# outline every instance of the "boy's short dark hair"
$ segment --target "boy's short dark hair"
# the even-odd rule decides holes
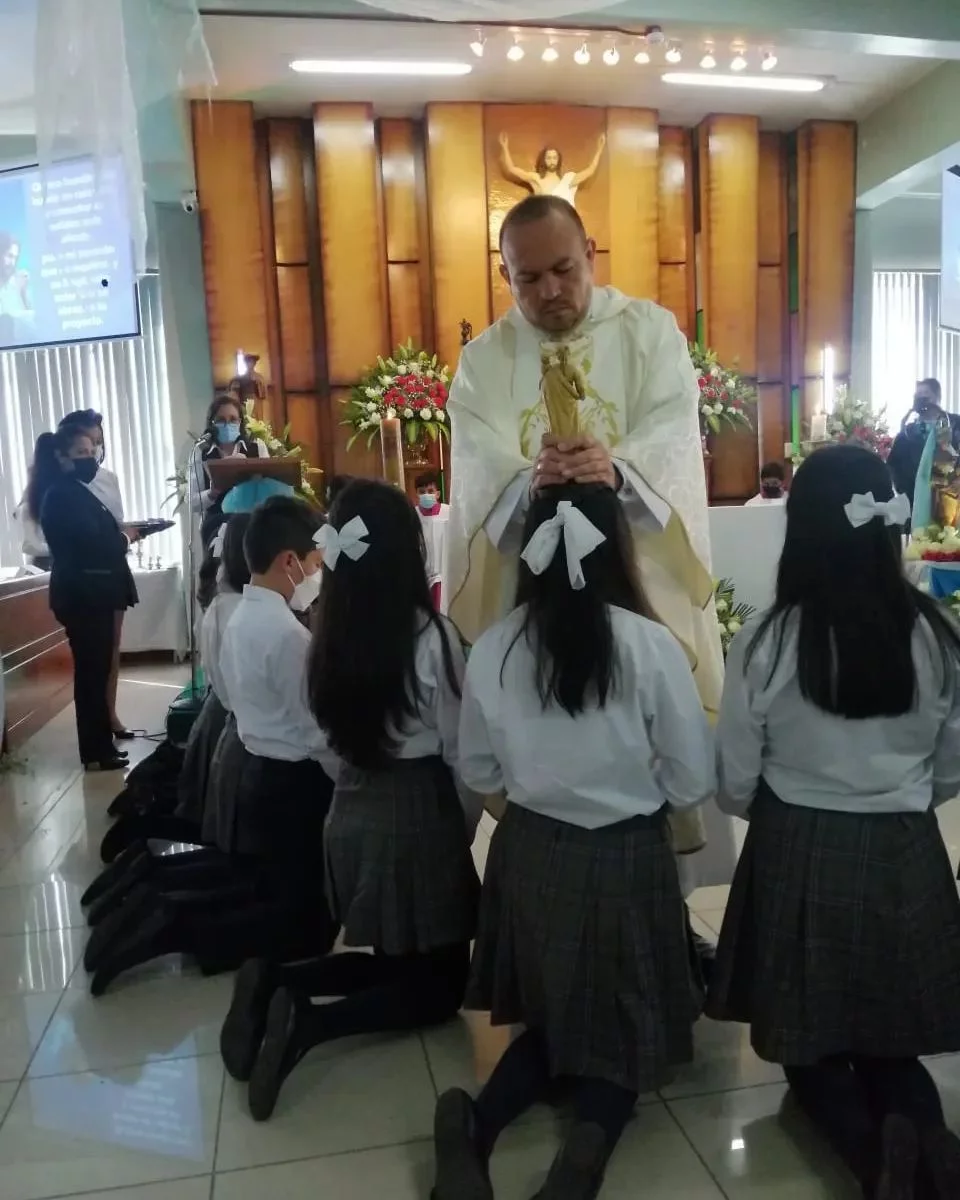
[[[414,485],[417,490],[431,486],[436,487],[439,491],[441,480],[439,472],[434,470],[430,470],[422,473],[417,476],[414,481]]]
[[[304,501],[293,497],[275,496],[258,506],[252,514],[244,539],[244,551],[251,574],[263,574],[268,570],[279,555],[292,550],[301,560],[316,547],[314,536],[323,523],[321,515]]]
[[[762,466],[760,472],[760,478],[774,478],[784,482],[785,479],[785,470],[783,464],[777,461],[771,461]]]

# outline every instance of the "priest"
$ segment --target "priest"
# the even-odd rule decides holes
[[[651,301],[633,299],[612,288],[593,285],[596,248],[575,209],[560,197],[536,194],[509,211],[500,231],[501,269],[516,306],[464,349],[449,397],[452,432],[452,491],[443,586],[451,616],[470,642],[512,607],[524,517],[532,492],[560,482],[605,483],[618,492],[632,528],[642,580],[652,605],[686,650],[706,712],[716,713],[722,684],[722,655],[712,593],[705,483],[698,415],[698,388],[687,347],[672,314]],[[685,887],[729,883],[735,859],[730,823],[710,804],[707,811],[672,816],[671,825]]]

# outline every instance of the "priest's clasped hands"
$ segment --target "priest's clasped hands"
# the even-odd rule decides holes
[[[578,434],[564,438],[550,432],[543,434],[540,453],[535,463],[531,491],[536,492],[543,488],[569,483],[588,484],[604,484],[618,491],[621,481],[607,448],[590,435]]]

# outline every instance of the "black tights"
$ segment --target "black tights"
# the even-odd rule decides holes
[[[552,1082],[546,1046],[542,1034],[528,1029],[514,1040],[501,1058],[476,1100],[477,1119],[485,1151],[489,1155],[499,1135],[533,1105],[549,1096]],[[596,1123],[604,1130],[611,1153],[619,1140],[636,1104],[638,1094],[600,1078],[579,1078],[571,1080],[573,1113],[575,1121]]]
[[[460,943],[425,952],[401,956],[347,952],[280,968],[279,983],[306,997],[342,997],[328,1004],[304,1006],[297,1023],[298,1050],[301,1054],[324,1042],[365,1033],[407,1031],[444,1023],[458,1013],[463,1001],[469,969],[469,943]]]
[[[856,1177],[867,1195],[872,1195],[880,1174],[881,1128],[887,1114],[896,1113],[911,1119],[921,1133],[945,1126],[944,1115],[936,1084],[919,1059],[886,1059],[845,1055],[829,1057],[812,1066],[785,1066],[784,1071],[798,1105]]]

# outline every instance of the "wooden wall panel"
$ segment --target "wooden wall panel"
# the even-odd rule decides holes
[[[312,466],[319,468],[323,462],[324,440],[322,425],[322,404],[318,395],[304,392],[288,393],[287,402],[288,409],[287,418],[290,425],[290,434],[292,439],[303,446],[306,459]],[[318,478],[308,480],[314,487],[318,488]]]
[[[249,102],[191,103],[194,155],[199,201],[207,310],[214,383],[224,385],[235,375],[237,349],[253,350],[261,355],[260,371],[269,381],[271,373],[265,286],[264,258],[256,166],[253,107]]]
[[[485,133],[485,159],[489,250],[498,250],[500,226],[508,210],[530,193],[529,188],[510,181],[502,173],[499,137],[503,132],[508,136],[511,156],[516,166],[524,170],[533,170],[540,152],[549,147],[557,149],[562,157],[561,173],[584,171],[589,166],[596,152],[600,138],[606,135],[606,112],[603,108],[559,105],[486,105],[483,109]],[[608,146],[601,157],[596,175],[577,189],[576,207],[588,231],[602,251],[610,249],[610,185],[609,152]]]
[[[306,264],[309,256],[308,235],[309,206],[306,195],[303,158],[304,146],[300,120],[269,120],[267,126],[270,160],[269,164],[272,199],[275,255],[278,264]]]
[[[286,392],[310,392],[316,388],[314,333],[311,304],[311,282],[307,265],[277,265],[277,286],[284,383]]]
[[[691,273],[685,263],[671,264],[660,264],[659,283],[659,303],[673,313],[680,329],[689,341],[693,341],[695,337],[695,303],[691,293],[690,282]]]
[[[419,214],[417,200],[415,129],[412,120],[384,119],[379,122],[380,162],[382,176],[387,258],[389,263],[404,263],[419,262],[421,258]]]
[[[760,383],[758,387],[758,411],[761,464],[774,461],[783,462],[785,446],[791,439],[789,415],[789,387],[784,383]]]
[[[350,386],[383,352],[389,340],[386,288],[386,266],[381,219],[375,135],[371,106],[357,103],[321,103],[314,106],[314,133],[317,171],[318,215],[322,259],[327,358],[329,381],[332,386]]]
[[[700,205],[700,269],[703,289],[698,298],[703,314],[705,340],[727,367],[736,367],[745,377],[757,376],[758,282],[759,123],[756,117],[723,115],[706,118],[699,131]],[[743,499],[755,492],[758,473],[758,439],[755,431],[728,432],[716,439],[712,479],[715,499]]]
[[[758,302],[759,308],[757,366],[757,377],[760,382],[778,382],[784,379],[786,283],[784,270],[779,266],[763,266],[758,269]]]
[[[659,260],[665,264],[686,264],[692,256],[693,226],[693,189],[692,146],[689,130],[675,127],[661,127],[659,131],[658,224]]]
[[[701,265],[704,293],[699,299],[704,315],[705,339],[727,366],[738,363],[742,374],[755,376],[757,351],[759,143],[759,123],[756,117],[723,115],[708,117],[700,127]]]
[[[776,266],[783,263],[786,248],[787,224],[786,158],[783,134],[765,132],[760,134],[759,143],[758,200],[758,261],[761,266]]]
[[[348,426],[337,427],[333,449],[332,473],[371,478],[382,478],[382,468],[379,439],[374,439],[372,447],[368,449],[365,437],[359,437],[348,451],[347,444],[351,432]],[[345,388],[331,389],[330,399],[335,426],[342,420],[343,403],[349,398],[350,390]]]
[[[810,122],[797,132],[797,219],[799,283],[799,345],[795,369],[801,379],[821,378],[823,346],[830,345],[834,348],[838,382],[849,375],[852,316],[856,146],[856,125],[842,122]],[[817,389],[806,389],[812,395]]]
[[[420,264],[413,262],[389,262],[388,267],[388,282],[390,321],[390,344],[394,347],[412,339],[416,346],[426,346],[422,319],[421,302]]]
[[[263,246],[264,272],[263,288],[266,308],[268,357],[272,367],[270,377],[266,379],[266,394],[258,403],[258,415],[273,426],[283,427],[286,417],[283,370],[283,357],[280,333],[279,298],[277,288],[270,150],[267,122],[257,122],[254,128],[260,227]],[[260,348],[252,346],[243,349],[260,354]]]
[[[480,104],[441,103],[426,106],[427,181],[435,319],[434,346],[441,360],[453,369],[459,360],[461,319],[466,319],[472,326],[474,335],[479,334],[490,322],[490,295],[483,108]]]
[[[656,111],[640,109],[612,108],[607,112],[610,218],[610,282],[629,296],[657,300],[659,295],[659,254],[658,231],[659,196],[658,125]]]

